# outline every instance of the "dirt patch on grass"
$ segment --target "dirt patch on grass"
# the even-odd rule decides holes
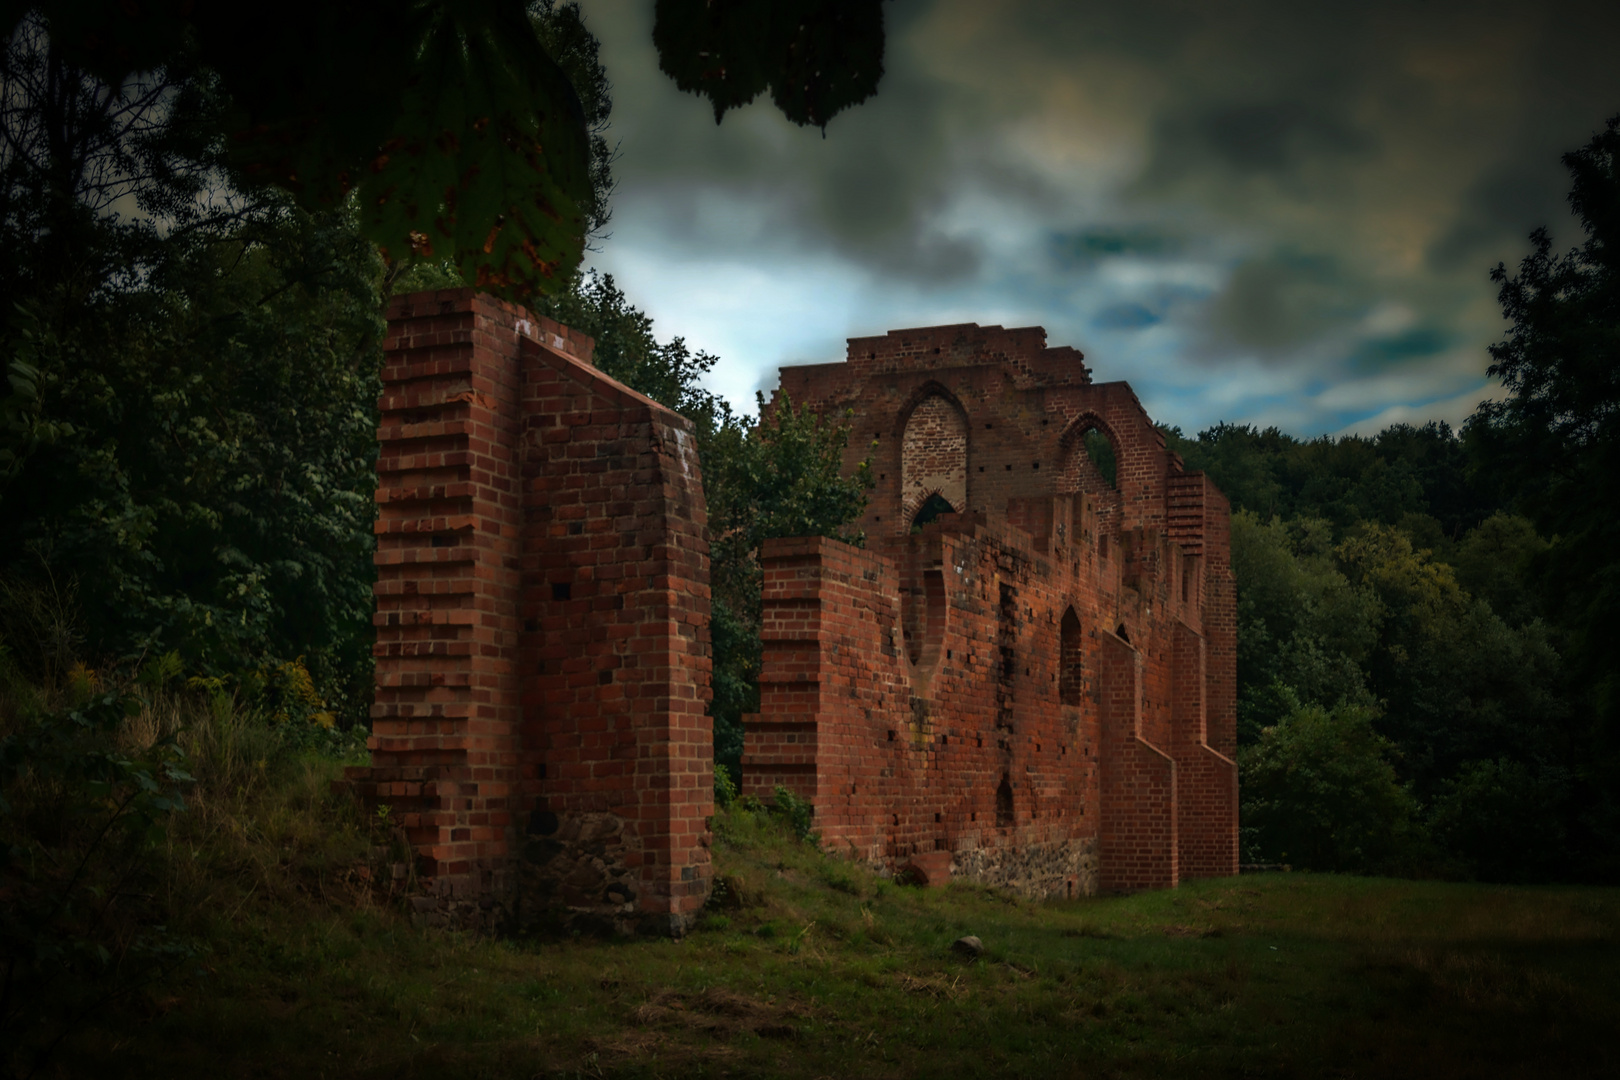
[[[792,1039],[799,1033],[795,1022],[804,1018],[805,1012],[796,1005],[764,1001],[722,988],[708,988],[695,995],[666,989],[630,1011],[630,1022],[639,1027],[658,1027],[700,1031],[716,1039],[727,1040],[745,1031],[763,1038]]]
[[[966,995],[969,990],[961,985],[961,978],[959,974],[951,977],[942,973],[920,976],[902,972],[897,974],[896,981],[900,988],[909,993],[925,995],[942,1000],[956,1000]]]

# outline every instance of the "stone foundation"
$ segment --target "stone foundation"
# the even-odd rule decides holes
[[[1064,839],[1011,846],[996,844],[981,847],[976,838],[963,837],[955,853],[952,866],[952,876],[1006,889],[1031,900],[1065,899],[1098,894],[1098,844],[1094,838]]]

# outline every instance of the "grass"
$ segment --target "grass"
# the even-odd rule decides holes
[[[1172,891],[1037,905],[959,882],[935,891],[897,886],[797,842],[776,820],[737,809],[717,816],[714,855],[725,887],[698,932],[683,940],[492,940],[414,928],[373,867],[374,825],[324,787],[336,764],[299,756],[175,830],[166,858],[172,916],[210,944],[211,952],[84,1030],[53,1062],[60,1076],[376,1077],[933,1076],[1609,1076],[1620,1074],[1620,889],[1516,888],[1283,873],[1196,883]],[[968,962],[950,944],[969,932],[983,939],[985,955]]]

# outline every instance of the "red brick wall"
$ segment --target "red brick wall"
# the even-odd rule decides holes
[[[959,511],[967,509],[966,419],[954,402],[939,394],[930,394],[913,408],[905,424],[902,442],[902,518],[910,522],[930,495],[939,495]]]
[[[953,516],[875,552],[823,538],[768,541],[764,547],[764,659],[760,716],[746,718],[744,792],[768,800],[778,783],[813,801],[825,846],[855,859],[893,868],[945,851],[974,876],[1041,895],[1072,894],[1093,888],[1097,811],[1085,798],[1096,769],[1095,731],[1082,722],[1080,708],[1059,706],[1059,623],[1046,619],[1058,582],[1034,560],[1027,536],[989,529]],[[907,648],[897,556],[925,568],[913,585],[926,612],[914,624],[915,663]],[[997,793],[1005,779],[1012,797],[1011,822],[998,821]]]
[[[712,810],[712,734],[704,712],[709,693],[708,572],[701,480],[689,422],[589,367],[591,341],[553,322],[467,289],[397,298],[390,310],[379,468],[377,689],[370,768],[351,771],[363,797],[389,806],[405,829],[439,916],[527,922],[546,917],[680,933],[707,896],[710,878],[706,822]]]
[[[1143,656],[1115,635],[1100,633],[1098,640],[1098,707],[1102,736],[1101,798],[1103,805],[1100,859],[1102,889],[1109,892],[1178,885],[1177,792],[1175,764],[1166,752],[1145,738],[1142,729]]]
[[[1037,894],[1174,885],[1182,874],[1236,873],[1235,634],[1227,504],[1205,477],[1186,473],[1125,383],[1094,385],[1079,352],[1045,348],[1044,331],[965,325],[897,331],[880,338],[852,339],[847,363],[782,369],[782,391],[826,414],[852,413],[851,468],[871,450],[878,485],[864,522],[870,549],[863,552],[822,540],[771,542],[764,548],[766,642],[760,715],[746,725],[744,789],[765,799],[779,782],[813,799],[822,834],[851,855],[895,869],[930,852],[950,852],[958,871]],[[912,535],[910,517],[932,484],[919,476],[965,472],[965,510]],[[1071,609],[1079,628],[1078,706],[1063,703],[1063,619]],[[1083,435],[1101,431],[1115,448],[1116,479],[1110,486],[1085,452]],[[997,826],[997,792],[1005,778],[1014,822]]]

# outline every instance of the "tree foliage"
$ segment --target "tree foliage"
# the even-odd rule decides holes
[[[1588,700],[1597,724],[1595,747],[1611,788],[1620,788],[1620,516],[1614,509],[1620,502],[1620,115],[1584,146],[1563,156],[1573,182],[1568,201],[1586,236],[1581,244],[1559,255],[1546,228],[1531,234],[1533,249],[1512,277],[1500,263],[1492,273],[1509,328],[1504,339],[1491,347],[1491,372],[1510,392],[1503,401],[1484,403],[1466,428],[1482,474],[1490,477],[1551,544],[1536,563],[1552,617],[1567,633],[1570,656],[1589,691]]]
[[[113,658],[179,649],[196,671],[221,674],[307,653],[325,691],[345,697],[352,717],[369,681],[370,558],[381,264],[346,212],[307,215],[272,189],[245,195],[232,184],[224,150],[209,136],[224,105],[209,77],[173,71],[121,94],[67,60],[32,23],[5,45],[6,109],[0,116],[0,242],[17,257],[0,266],[0,288],[11,303],[0,337],[14,374],[9,413],[24,418],[5,445],[11,456],[0,497],[0,574],[23,580],[51,579],[74,588],[90,656]]]
[[[1414,799],[1398,779],[1392,760],[1396,747],[1376,732],[1370,711],[1352,706],[1331,709],[1294,703],[1287,713],[1239,756],[1243,779],[1242,822],[1257,836],[1248,856],[1312,869],[1360,873],[1397,873],[1410,867],[1416,839]]]
[[[1309,517],[1327,520],[1337,534],[1366,520],[1399,527],[1422,540],[1424,546],[1439,550],[1503,506],[1499,496],[1471,474],[1469,450],[1446,423],[1434,422],[1418,427],[1398,423],[1371,437],[1298,439],[1277,429],[1223,423],[1187,439],[1177,428],[1166,429],[1167,443],[1193,469],[1209,473],[1236,509],[1247,509],[1263,519]]]
[[[872,96],[883,73],[884,30],[881,0],[656,0],[653,38],[660,54],[660,67],[682,90],[705,96],[712,103],[717,124],[729,109],[742,107],[766,91],[785,116],[796,124],[825,127],[835,114]]]
[[[524,0],[354,0],[338,4],[289,0],[270,18],[250,6],[180,2],[128,3],[111,0],[14,0],[0,7],[0,33],[49,33],[54,54],[116,95],[129,85],[150,85],[183,73],[207,73],[224,104],[210,129],[241,179],[286,190],[307,213],[353,208],[358,230],[391,260],[450,260],[466,281],[519,301],[565,288],[578,267],[588,232],[606,223],[606,205],[598,198],[600,118],[588,111],[560,60],[594,60],[594,46],[572,5],[534,4],[551,34],[539,34]],[[883,43],[881,3],[811,0],[790,4],[741,0],[724,4],[659,3],[655,38],[664,68],[683,86],[712,96],[719,115],[769,86],[774,100],[795,123],[824,126],[833,114],[872,95],[881,76]]]
[[[843,457],[850,433],[849,424],[815,414],[784,394],[768,407],[761,397],[757,427],[730,420],[716,425],[701,442],[711,542],[712,633],[715,653],[711,714],[716,720],[716,761],[738,770],[742,751],[742,717],[758,710],[758,677],[762,660],[761,621],[762,573],[756,556],[765,539],[824,535],[860,545],[865,536],[848,528],[863,515],[873,480],[868,459],[849,476],[843,475]]]

